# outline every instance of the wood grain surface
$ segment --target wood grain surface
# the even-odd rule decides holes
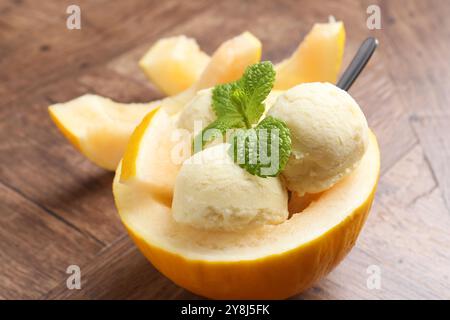
[[[450,299],[450,19],[450,1],[444,0],[338,1],[155,1],[139,0],[117,1],[77,1],[81,8],[82,30],[67,30],[65,10],[72,1],[1,0],[0,8],[0,299],[200,299],[164,277],[145,260],[125,233],[114,207],[111,191],[112,174],[93,166],[63,138],[47,116],[47,105],[65,101],[87,92],[101,94],[123,102],[139,102],[151,100],[162,96],[137,67],[138,58],[160,37],[182,34],[195,37],[206,52],[211,53],[223,41],[245,30],[252,31],[263,43],[263,59],[279,61],[289,54],[316,21],[326,21],[330,14],[345,22],[347,33],[345,66],[365,36],[376,36],[380,41],[379,50],[350,91],[363,109],[380,142],[382,155],[382,174],[373,209],[356,245],[349,255],[331,274],[295,299]],[[382,16],[382,30],[370,30],[366,27],[367,7],[371,4],[379,4]],[[80,265],[82,273],[82,290],[68,290],[66,268],[72,264]],[[367,288],[368,269],[373,264],[381,270],[381,289]]]

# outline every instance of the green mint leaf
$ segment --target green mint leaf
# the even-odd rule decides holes
[[[278,170],[275,175],[275,176],[279,174],[285,167],[289,159],[291,152],[291,148],[292,142],[289,128],[285,122],[279,119],[269,116],[262,121],[257,126],[258,130],[263,130],[268,133],[265,135],[259,135],[267,138],[266,142],[262,144],[266,144],[275,148],[268,148],[269,154],[268,156],[274,159],[278,159]],[[271,152],[275,152],[275,155],[271,154]],[[260,157],[262,157],[261,152],[260,153]],[[264,149],[263,152],[264,155]]]
[[[273,87],[276,74],[272,63],[268,61],[265,61],[260,63],[249,66],[244,73],[243,77],[238,81],[240,89],[244,92],[240,96],[242,103],[243,112],[249,123],[253,124],[257,123],[264,112],[265,108],[263,102],[269,94]]]
[[[236,124],[238,128],[244,127],[248,128],[257,123],[264,112],[265,108],[263,103],[273,87],[275,79],[275,71],[271,62],[266,61],[249,66],[244,73],[241,79],[235,82],[216,86],[213,91],[212,104],[213,109],[218,118],[226,118],[231,120]]]
[[[284,122],[278,119],[269,116],[260,122],[255,128],[246,130],[240,129],[232,136],[232,146],[229,151],[230,155],[233,159],[233,161],[253,175],[264,177],[275,177],[284,169],[291,153],[291,143],[290,130]]]
[[[194,138],[193,147],[194,152],[200,151],[207,143],[215,139],[220,135],[225,136],[226,130],[234,128],[245,128],[249,129],[258,122],[265,110],[264,101],[269,94],[273,86],[275,79],[275,71],[271,62],[266,61],[249,66],[239,80],[231,83],[218,85],[213,89],[212,100],[212,107],[217,117],[215,121],[209,125],[198,135]],[[211,129],[217,129],[211,134],[204,135]]]
[[[222,119],[225,118],[231,122],[238,124],[240,128],[245,126],[243,116],[241,111],[233,102],[231,98],[232,94],[238,87],[237,82],[218,85],[213,89],[212,102],[212,107],[218,119]]]

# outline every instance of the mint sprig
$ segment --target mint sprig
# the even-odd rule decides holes
[[[284,122],[269,116],[262,121],[254,128],[265,111],[264,101],[272,89],[275,79],[275,71],[271,62],[267,61],[248,66],[241,79],[231,83],[218,85],[212,91],[212,108],[218,118],[210,124],[198,135],[194,139],[194,152],[200,151],[205,144],[212,141],[221,135],[224,137],[228,129],[241,129],[232,137],[233,145],[231,155],[235,162],[252,174],[263,177],[276,176],[285,166],[291,150],[291,142],[289,130]],[[275,161],[266,161],[267,158],[276,159]],[[242,140],[245,143],[237,143]],[[241,163],[242,159],[246,160]]]
[[[206,127],[194,139],[193,149],[195,152],[199,151],[209,142],[213,141],[218,136],[215,134],[205,138],[205,134],[208,130],[215,129],[219,129],[224,137],[226,129],[237,128],[250,128],[259,121],[265,110],[263,102],[273,87],[275,79],[275,71],[271,62],[267,61],[248,66],[240,80],[231,83],[221,84],[214,87],[212,95],[212,108],[218,118]]]
[[[218,118],[229,120],[234,128],[239,128],[244,127],[249,128],[258,121],[263,114],[265,109],[263,102],[272,89],[275,79],[275,71],[271,62],[267,61],[255,64],[248,67],[241,78],[237,81],[232,83],[219,85],[214,88],[212,98],[212,107]]]
[[[283,170],[289,158],[291,151],[291,144],[290,131],[285,122],[270,116],[263,119],[254,129],[239,130],[232,135],[231,142],[232,146],[229,150],[229,154],[233,159],[233,161],[253,175],[264,177],[275,177]]]

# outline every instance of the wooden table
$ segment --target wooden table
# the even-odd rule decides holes
[[[382,174],[373,209],[357,244],[349,255],[333,272],[311,289],[295,298],[305,299],[400,298],[450,298],[450,129],[450,1],[395,0],[391,1],[214,1],[153,1],[139,0],[117,1],[75,1],[81,6],[82,30],[66,30],[66,7],[74,1],[1,0],[0,6],[0,298],[81,298],[194,299],[199,298],[175,285],[155,270],[137,250],[124,231],[115,209],[111,193],[112,174],[93,166],[66,141],[51,122],[47,113],[48,104],[69,100],[87,92],[104,95],[123,102],[149,101],[161,96],[137,67],[138,58],[160,37],[183,34],[197,38],[203,49],[210,53],[223,41],[247,29],[260,38],[264,46],[263,58],[278,62],[292,51],[314,22],[327,20],[329,13],[343,20],[347,28],[346,65],[360,43],[366,36],[377,36],[381,42],[378,51],[351,91],[362,107],[381,144],[382,156]],[[82,274],[82,290],[66,289],[66,268],[72,264],[80,265]],[[367,7],[374,2],[381,7],[382,30],[370,30],[366,27]],[[378,266],[381,273],[381,289],[368,289],[367,282],[371,265]]]

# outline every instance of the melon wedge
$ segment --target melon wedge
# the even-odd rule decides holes
[[[49,114],[57,126],[67,139],[83,154],[94,163],[103,168],[110,170],[115,170],[122,156],[130,136],[136,126],[142,119],[154,106],[147,103],[141,103],[127,104],[115,102],[110,99],[95,95],[87,94],[65,103],[61,103],[52,105],[48,108]]]
[[[171,37],[158,40],[139,61],[139,65],[150,81],[158,87],[163,92],[168,95],[175,95],[191,87],[197,80],[209,62],[210,58],[207,54],[201,51],[195,39],[186,37],[182,36]]]
[[[311,30],[300,44],[292,56],[276,65],[276,80],[274,88],[280,90],[286,90],[298,84],[306,82],[325,82],[336,83],[339,72],[341,67],[345,42],[345,29],[343,23],[335,21],[331,18],[329,23],[316,23]]]
[[[132,132],[148,112],[156,107],[160,107],[172,115],[180,111],[184,106],[195,94],[198,90],[218,84],[236,80],[241,76],[247,66],[259,62],[261,55],[261,42],[247,31],[239,35],[225,42],[218,48],[212,57],[210,62],[198,80],[193,86],[179,94],[164,99],[143,104],[123,104],[114,102],[109,99],[94,95],[88,95],[63,103],[53,105],[49,107],[50,116],[66,137],[80,152],[97,165],[108,170],[115,170],[122,156]]]
[[[129,233],[141,251],[158,270],[177,284],[201,296],[218,299],[277,299],[286,298],[301,292],[310,287],[334,268],[352,248],[365,221],[373,199],[379,175],[380,157],[376,137],[371,132],[369,146],[357,169],[350,175],[334,186],[317,197],[312,197],[311,202],[301,212],[293,213],[290,219],[279,225],[268,225],[245,233],[208,231],[200,230],[177,224],[172,217],[170,207],[150,196],[147,191],[138,187],[120,183],[121,169],[119,165],[113,185],[115,200],[120,216]],[[303,202],[295,195],[290,202]],[[290,208],[300,207],[293,203]]]
[[[162,109],[158,108],[150,112],[136,128],[133,133],[130,139],[124,154],[122,162],[122,168],[120,178],[121,182],[126,183],[151,192],[152,196],[167,204],[171,204],[175,178],[180,166],[181,162],[173,161],[171,153],[172,137],[172,133],[176,129],[174,120]]]
[[[225,42],[218,48],[212,57],[210,62],[195,85],[193,86],[198,90],[208,88],[218,84],[231,82],[240,78],[248,66],[261,60],[262,46],[260,41],[254,36],[250,32],[246,31],[240,35]]]

